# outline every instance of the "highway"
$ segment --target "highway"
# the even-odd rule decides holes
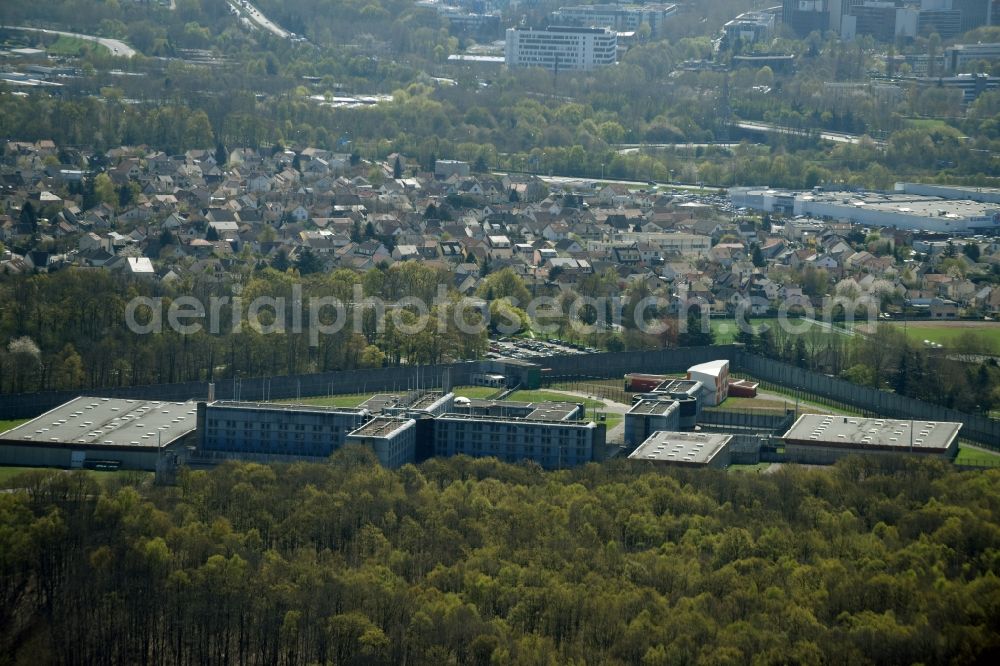
[[[741,129],[750,131],[798,136],[815,136],[818,130],[801,129],[782,126],[755,121],[738,121],[732,124]],[[838,143],[860,144],[864,136],[847,133],[819,130],[818,135],[821,139]],[[875,145],[884,146],[884,141],[871,139]]]
[[[105,38],[77,33],[38,28],[14,26],[3,26],[3,29],[10,30],[17,30],[42,33],[43,34],[67,36],[98,43],[108,49],[113,56],[130,58],[139,55],[137,51],[121,41],[116,39]]]
[[[279,38],[286,39],[290,37],[291,33],[277,25],[265,16],[253,5],[245,1],[241,3],[237,0],[229,0],[229,4],[242,14],[246,14],[247,18],[256,25],[270,32]]]

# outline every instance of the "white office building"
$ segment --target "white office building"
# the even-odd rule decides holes
[[[553,71],[587,71],[616,63],[617,33],[605,28],[590,28],[551,26],[544,29],[526,29],[512,28],[507,30],[505,52],[507,66],[513,68],[538,67]]]

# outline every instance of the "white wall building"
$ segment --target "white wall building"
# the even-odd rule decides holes
[[[505,50],[506,63],[509,68],[538,67],[554,71],[587,71],[616,63],[617,34],[609,29],[550,26],[544,29],[524,29],[512,28],[507,30]]]

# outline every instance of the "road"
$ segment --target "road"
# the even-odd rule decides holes
[[[108,49],[113,56],[130,58],[140,54],[136,50],[119,40],[88,35],[77,33],[29,27],[16,27],[2,26],[6,30],[17,30],[42,33],[43,34],[67,36],[98,43]]]
[[[245,14],[250,21],[280,38],[286,39],[290,37],[291,33],[277,25],[265,16],[254,6],[248,2],[241,5],[237,0],[230,0],[229,4],[242,14]]]
[[[652,143],[630,144],[617,144],[617,152],[620,154],[632,154],[641,152],[644,149],[664,149],[666,148],[694,150],[698,148],[723,148],[730,149],[741,145],[737,142],[703,143],[679,142],[674,143]]]
[[[598,182],[604,184],[616,184],[644,188],[649,187],[649,181],[633,180],[624,180],[604,178],[561,176],[547,175],[531,172],[516,172],[494,171],[493,176],[502,177],[511,173],[518,173],[536,176],[547,184],[563,185],[582,182],[587,183]],[[663,188],[665,193],[684,190],[704,194],[713,194],[719,190],[721,186],[691,184],[669,183],[662,181],[655,181],[653,185]]]
[[[733,124],[738,128],[750,131],[798,136],[816,136],[816,130],[800,129],[754,121],[738,121]],[[875,145],[884,146],[885,142],[860,135],[820,130],[817,135],[824,140],[840,143],[859,144],[863,139],[872,141]]]

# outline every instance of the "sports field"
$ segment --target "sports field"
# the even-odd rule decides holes
[[[909,339],[919,342],[926,340],[947,347],[961,346],[962,339],[975,340],[995,352],[1000,351],[1000,322],[974,321],[929,321],[925,322],[894,322],[890,324],[899,330],[903,330]]]
[[[835,330],[833,326],[820,322],[810,322],[802,319],[788,318],[785,323],[788,327],[782,328],[783,322],[776,318],[752,318],[746,318],[746,323],[756,332],[760,331],[762,325],[766,325],[776,329],[787,330],[789,335],[807,335],[821,337],[835,336],[849,337],[853,333]],[[729,344],[734,341],[740,326],[735,319],[713,318],[710,323],[714,336],[715,344]]]

